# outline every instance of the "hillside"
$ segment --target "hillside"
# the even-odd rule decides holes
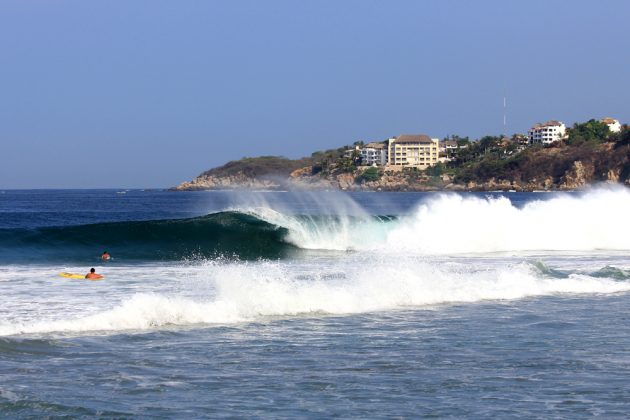
[[[184,182],[171,190],[195,190],[243,188],[256,189],[274,189],[290,187],[292,173],[297,170],[315,167],[323,161],[335,161],[342,157],[347,148],[343,147],[336,149],[314,152],[311,156],[298,159],[290,159],[280,156],[245,157],[239,160],[229,162],[224,165],[205,171],[189,182]]]
[[[292,160],[284,157],[274,156],[262,156],[264,157],[246,158],[236,161],[231,161],[219,167],[213,168],[204,172],[190,182],[185,182],[174,189],[178,190],[233,189],[231,188],[278,189],[294,170],[313,164],[307,159]]]
[[[190,181],[173,188],[175,190],[224,189],[244,188],[257,189],[281,189],[294,188],[393,191],[470,190],[511,190],[522,191],[545,190],[571,190],[596,182],[611,182],[628,184],[630,180],[630,131],[627,127],[620,133],[590,133],[575,125],[567,139],[549,146],[532,146],[520,149],[502,137],[487,136],[475,142],[469,142],[453,160],[422,170],[411,168],[396,170],[386,167],[357,166],[353,158],[343,154],[353,148],[349,146],[314,153],[309,157],[299,159],[271,156],[241,159],[207,171]]]

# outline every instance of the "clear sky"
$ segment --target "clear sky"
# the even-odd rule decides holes
[[[55,1],[1,0],[0,5],[0,188],[168,187],[190,179],[205,170],[245,156],[282,155],[293,158],[362,140],[380,140],[403,133],[424,133],[436,138],[454,134],[476,137],[503,133],[503,93],[508,93],[508,133],[525,132],[531,124],[557,118],[568,124],[609,115],[630,123],[630,34],[630,1],[530,1],[470,1],[466,0],[358,1],[233,1],[141,1]]]

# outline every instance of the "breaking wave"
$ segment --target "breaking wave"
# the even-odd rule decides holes
[[[529,202],[519,207],[506,196],[492,196],[484,197],[456,194],[438,194],[421,203],[409,213],[396,218],[381,217],[373,218],[353,218],[349,217],[327,220],[323,225],[320,219],[310,220],[299,219],[268,211],[255,213],[259,218],[287,229],[286,240],[300,248],[340,250],[370,250],[387,253],[408,253],[420,255],[436,255],[531,251],[571,251],[630,250],[630,224],[625,222],[630,208],[630,191],[626,188],[600,188],[581,193],[571,193],[559,194],[549,199]]]
[[[490,268],[475,268],[463,263],[437,264],[408,259],[396,264],[375,264],[347,266],[335,274],[333,269],[319,269],[306,275],[297,273],[290,265],[280,262],[233,263],[226,265],[210,264],[203,267],[208,287],[196,287],[200,296],[192,297],[174,293],[138,293],[92,315],[63,317],[67,320],[52,319],[45,321],[0,323],[0,335],[63,333],[110,332],[151,329],[172,326],[227,324],[256,321],[280,317],[315,317],[334,314],[344,315],[389,310],[424,308],[453,303],[469,303],[487,300],[510,300],[536,296],[567,294],[610,294],[630,291],[630,282],[598,277],[583,273],[572,273],[561,277],[550,275],[536,265],[524,262]]]
[[[430,197],[402,216],[338,215],[295,215],[282,213],[267,207],[246,208],[187,219],[109,223],[64,227],[49,227],[33,229],[0,229],[0,262],[26,260],[78,260],[97,257],[105,248],[116,258],[123,260],[179,260],[193,257],[210,258],[219,256],[244,260],[279,259],[291,256],[300,250],[371,251],[388,254],[438,255],[530,251],[571,251],[630,250],[630,225],[624,221],[630,208],[630,192],[626,188],[595,189],[584,193],[561,194],[546,200],[531,201],[519,207],[504,196],[483,197],[457,194],[437,194]]]

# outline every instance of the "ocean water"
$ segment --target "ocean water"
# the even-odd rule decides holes
[[[497,193],[185,192],[129,190],[86,190],[0,191],[0,418],[202,418],[206,417],[343,418],[439,417],[456,418],[516,417],[531,418],[627,418],[630,411],[630,240],[630,190],[622,188],[602,187],[574,193]],[[91,266],[106,277],[101,282],[59,278],[58,272],[86,273]],[[114,258],[105,264],[98,257],[106,249]]]

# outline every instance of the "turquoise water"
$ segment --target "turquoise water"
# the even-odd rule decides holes
[[[211,417],[496,417],[625,418],[630,410],[630,393],[625,386],[630,368],[629,301],[630,235],[616,217],[630,210],[630,194],[621,188],[569,194],[342,194],[125,191],[8,191],[0,195],[0,287],[3,295],[0,316],[0,413],[4,417],[143,417],[188,418]],[[62,279],[55,274],[61,271],[84,272],[92,265],[107,277],[101,282]],[[104,247],[115,257],[109,264],[97,260]],[[605,210],[608,217],[591,217]]]

